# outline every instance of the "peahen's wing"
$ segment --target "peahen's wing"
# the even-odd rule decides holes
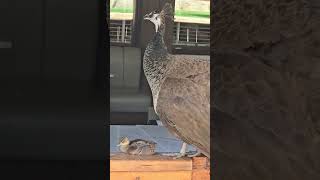
[[[209,72],[201,72],[197,74],[194,73],[185,77],[177,78],[170,77],[166,79],[162,85],[159,93],[157,109],[158,110],[158,114],[161,120],[170,132],[178,136],[186,143],[194,145],[203,152],[206,156],[210,157],[210,87],[209,89],[210,84],[208,80],[203,80],[209,78]]]
[[[169,55],[170,59],[171,59],[170,63],[168,67],[169,69],[167,73],[166,77],[183,78],[193,76],[197,77],[198,80],[202,80],[202,82],[208,83],[210,79],[210,58],[209,56],[197,55]],[[206,76],[201,76],[201,75],[205,75]]]
[[[192,81],[192,86],[202,88],[200,93],[204,93],[206,97],[206,98],[209,102],[210,96],[210,58],[209,56],[187,55],[171,55],[171,59],[168,70],[166,73],[166,80],[171,79],[169,78],[178,79],[183,83],[191,83]],[[166,82],[164,82],[161,86],[166,84]],[[169,86],[173,86],[175,85],[171,85]],[[193,93],[197,94],[197,92]]]

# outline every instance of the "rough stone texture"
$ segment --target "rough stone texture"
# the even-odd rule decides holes
[[[223,180],[256,180],[275,180],[282,179],[299,180],[303,179],[320,180],[320,26],[320,1],[312,0],[219,0],[213,7],[212,31],[213,63],[213,100],[215,109],[213,111],[213,139],[214,143],[213,158],[215,163],[213,174],[216,179]]]

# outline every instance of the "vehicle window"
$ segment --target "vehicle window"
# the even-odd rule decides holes
[[[112,43],[127,44],[131,44],[132,34],[132,29],[134,10],[133,6],[134,0],[110,0],[110,24],[109,24],[110,42]]]
[[[210,47],[210,0],[175,0],[175,20],[173,38],[173,45],[177,48],[182,48],[186,46],[203,47]]]

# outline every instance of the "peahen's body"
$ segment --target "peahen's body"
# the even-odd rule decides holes
[[[165,26],[165,17],[172,15],[172,9],[170,4],[166,4],[160,14],[151,13],[144,17],[154,23],[156,27],[156,33],[152,40],[148,45],[145,51],[143,62],[144,71],[152,92],[153,98],[154,108],[160,119],[170,132],[182,139],[186,143],[194,145],[202,153],[210,158],[210,61],[208,56],[180,55],[172,55],[168,53],[167,48],[164,42],[163,38]],[[184,155],[186,145],[185,143],[180,154]]]

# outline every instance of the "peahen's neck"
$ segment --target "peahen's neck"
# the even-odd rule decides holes
[[[147,49],[150,48],[154,51],[161,51],[161,53],[167,53],[167,48],[164,42],[164,40],[163,36],[162,31],[157,31],[159,32],[156,32],[151,42],[148,44]]]
[[[168,51],[166,46],[164,42],[163,36],[160,32],[156,32],[152,40],[147,46],[146,50],[145,50],[143,62],[145,72],[147,69],[146,76],[156,76],[161,75],[161,70],[168,62]]]
[[[161,83],[165,76],[166,68],[170,60],[166,45],[165,45],[162,33],[161,32],[157,32],[153,38],[153,39],[148,45],[145,51],[144,55],[143,64],[144,72],[148,81],[149,84],[152,91],[154,104],[155,109],[156,109],[157,99]]]

